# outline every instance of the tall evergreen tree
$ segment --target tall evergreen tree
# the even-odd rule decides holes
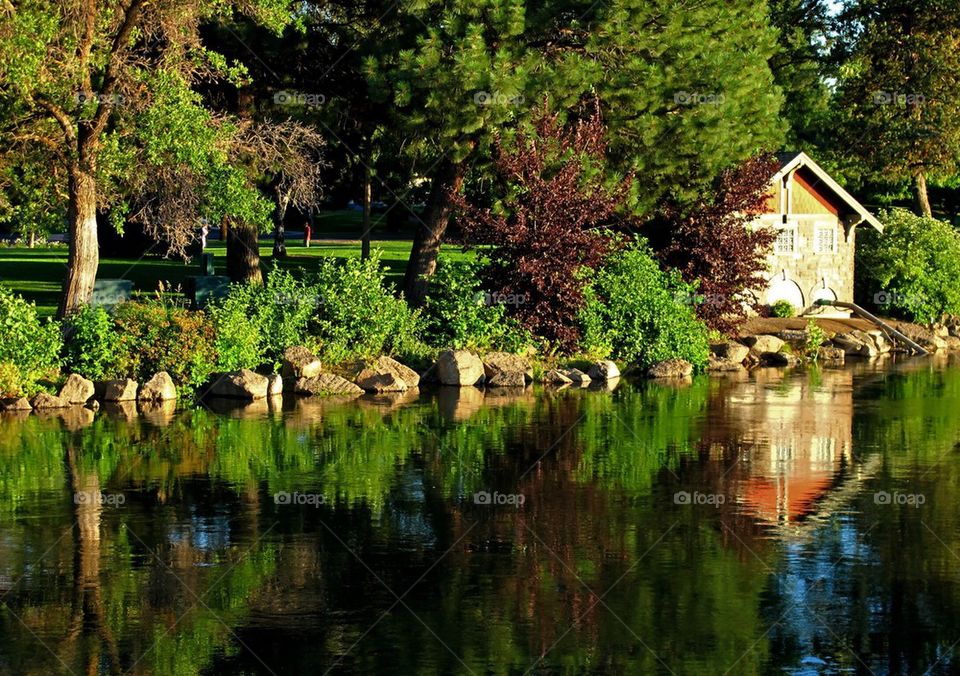
[[[784,93],[783,117],[789,123],[786,144],[789,149],[807,151],[820,156],[829,151],[832,92],[827,82],[835,76],[835,68],[830,58],[830,49],[832,37],[832,18],[826,0],[769,0],[770,21],[779,33],[776,50],[770,60],[770,67],[776,83]]]
[[[577,110],[584,100],[598,98],[610,130],[610,158],[616,168],[637,174],[630,205],[639,213],[651,213],[659,199],[670,192],[692,197],[720,171],[766,147],[778,147],[783,132],[779,117],[781,99],[768,65],[776,40],[764,6],[748,0],[710,0],[685,7],[668,0],[617,0],[605,3],[557,1],[536,4],[515,0],[420,0],[399,9],[400,37],[368,61],[369,82],[393,110],[395,125],[412,138],[407,149],[425,160],[432,185],[422,225],[417,231],[404,285],[408,299],[418,303],[425,291],[424,277],[432,274],[450,215],[451,196],[461,188],[469,170],[491,156],[491,141],[529,122],[531,106],[547,98],[555,110]]]

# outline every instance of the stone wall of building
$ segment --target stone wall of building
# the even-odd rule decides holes
[[[818,298],[831,298],[842,301],[853,302],[855,236],[855,228],[844,227],[836,216],[823,214],[788,215],[786,226],[795,228],[795,249],[793,253],[773,254],[768,258],[770,282],[793,281],[802,293],[804,308],[810,305]],[[834,230],[835,249],[834,253],[818,253],[816,246],[817,228],[829,228]],[[776,301],[768,298],[766,302]]]

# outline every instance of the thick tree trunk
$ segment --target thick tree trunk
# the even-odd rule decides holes
[[[36,242],[37,237],[35,232],[31,231],[28,238],[28,247],[31,249],[35,248]]]
[[[422,221],[416,231],[404,280],[404,293],[409,304],[415,307],[423,304],[426,295],[428,284],[428,277],[434,273],[442,239],[448,225],[452,209],[452,196],[461,189],[466,173],[466,163],[456,164],[444,162],[435,176]]]
[[[364,188],[362,229],[361,238],[361,259],[366,260],[370,257],[371,237],[371,212],[372,190],[372,182],[371,171],[369,165],[365,165],[364,170]]]
[[[227,245],[227,272],[232,282],[244,282],[262,284],[263,280],[260,268],[259,241],[259,234],[256,226],[236,222],[232,222],[228,228]]]
[[[111,674],[121,674],[121,664],[118,644],[108,622],[107,612],[102,597],[101,572],[101,518],[103,510],[102,494],[99,477],[96,473],[83,473],[79,471],[75,447],[69,445],[66,454],[69,482],[74,494],[75,513],[74,572],[75,593],[78,602],[75,606],[73,626],[68,633],[68,640],[93,628],[107,648]],[[102,662],[100,653],[101,645],[95,644],[88,663],[99,668],[95,671],[91,669],[88,673],[99,673]]]
[[[914,186],[914,193],[916,208],[919,214],[926,217],[932,217],[932,210],[929,198],[925,175],[922,170],[915,173]]]
[[[95,180],[92,173],[77,169],[73,169],[69,179],[69,246],[68,269],[57,317],[62,318],[74,312],[82,305],[91,301],[99,260],[96,212],[97,196]]]

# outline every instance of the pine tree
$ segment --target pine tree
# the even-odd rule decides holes
[[[449,217],[452,195],[461,189],[470,172],[486,168],[493,141],[530,124],[531,107],[547,99],[552,109],[575,114],[586,100],[598,98],[609,129],[609,155],[612,168],[623,174],[636,173],[630,205],[637,213],[650,213],[666,194],[692,199],[722,170],[743,160],[765,147],[778,147],[784,131],[779,116],[781,100],[768,64],[777,36],[770,26],[765,7],[749,0],[710,0],[685,6],[666,0],[628,0],[528,3],[517,0],[420,0],[400,8],[401,36],[368,61],[369,82],[393,110],[398,131],[411,137],[408,146],[432,181],[431,193],[416,235],[404,285],[408,300],[419,302],[425,289],[423,277],[432,274]]]

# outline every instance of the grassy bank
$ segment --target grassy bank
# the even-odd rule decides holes
[[[54,315],[59,298],[61,284],[66,270],[67,246],[37,248],[13,247],[0,248],[0,283],[37,304],[40,314],[45,316]],[[184,284],[187,277],[197,274],[197,263],[185,263],[181,260],[148,256],[141,259],[129,258],[106,258],[100,261],[98,278],[127,279],[133,281],[135,294],[147,294],[155,292],[161,282],[169,288],[176,289]],[[327,240],[315,241],[310,248],[303,247],[301,240],[293,240],[287,245],[289,256],[278,263],[279,267],[295,272],[316,270],[320,257],[333,257],[341,259],[360,257],[360,242],[344,240]],[[398,283],[405,269],[411,246],[410,240],[379,240],[372,243],[373,248],[381,252],[381,260],[391,281]],[[217,273],[226,274],[226,250],[223,242],[212,240],[206,251],[213,254]],[[265,271],[274,265],[271,255],[273,241],[265,239],[260,242],[261,265]],[[443,256],[458,261],[473,255],[464,253],[457,247],[450,246],[444,251]]]

